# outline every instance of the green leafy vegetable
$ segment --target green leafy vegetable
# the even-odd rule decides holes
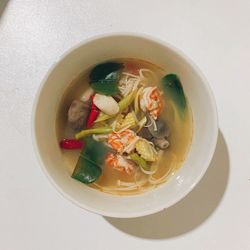
[[[165,95],[171,98],[178,108],[178,110],[179,110],[182,117],[186,109],[186,99],[181,82],[177,75],[173,74],[167,74],[169,75],[164,76],[161,81]]]
[[[131,160],[144,169],[144,170],[149,171],[150,169],[150,167],[144,159],[137,154],[135,153],[134,153],[130,155]]]
[[[123,64],[119,63],[111,62],[106,62],[108,63],[99,64],[93,68],[89,76],[91,82],[96,82],[100,80],[105,79],[110,73],[115,72],[123,68]]]
[[[119,75],[121,75],[117,72],[112,72],[114,73],[109,74],[106,78],[95,82],[91,84],[91,87],[98,93],[100,93],[106,95],[111,95],[115,94],[119,92],[118,85]]]
[[[80,156],[78,160],[77,164],[74,171],[71,177],[83,183],[88,184],[92,183],[93,182],[98,179],[102,172],[101,168],[93,162],[89,160],[84,158],[85,157]]]
[[[109,63],[100,64],[93,68],[93,69],[90,74],[91,87],[98,93],[100,93],[106,95],[111,95],[115,94],[119,92],[118,85],[118,83],[120,75],[120,71],[123,67],[123,64],[111,62],[107,62]]]
[[[75,179],[86,184],[90,184],[98,179],[102,172],[101,164],[102,165],[103,163],[106,155],[109,150],[107,146],[100,142],[95,141],[95,140],[90,137],[88,137],[85,141],[85,146],[80,155],[72,176]]]
[[[112,128],[108,126],[104,127],[102,127],[90,129],[86,129],[81,131],[76,134],[75,133],[75,138],[78,139],[79,139],[88,135],[95,134],[106,134],[111,132],[112,130]]]

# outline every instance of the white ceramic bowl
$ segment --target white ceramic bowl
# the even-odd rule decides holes
[[[67,198],[79,206],[90,211],[106,216],[123,218],[143,216],[157,212],[174,204],[187,195],[200,180],[208,168],[216,146],[218,129],[216,106],[212,92],[206,80],[198,68],[183,53],[166,43],[144,35],[126,34],[111,34],[87,40],[67,52],[50,70],[41,85],[35,101],[33,113],[33,136],[34,146],[42,168],[56,188]],[[127,57],[144,59],[162,67],[168,72],[176,73],[181,78],[185,92],[192,108],[194,121],[194,133],[191,147],[186,160],[181,168],[169,181],[158,188],[136,196],[117,196],[106,194],[91,188],[71,178],[65,166],[56,136],[55,126],[56,114],[60,100],[69,83],[84,70],[107,59]]]

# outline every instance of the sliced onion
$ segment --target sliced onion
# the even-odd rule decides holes
[[[90,99],[91,95],[95,94],[94,93],[94,91],[90,86],[89,88],[85,90],[85,91],[80,98],[81,101],[86,102]]]
[[[108,115],[114,115],[118,113],[119,111],[119,106],[118,104],[113,97],[99,94],[95,94],[93,101],[94,104],[103,112]]]

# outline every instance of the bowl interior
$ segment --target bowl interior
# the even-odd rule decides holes
[[[73,49],[57,63],[48,74],[39,91],[34,110],[34,127],[33,131],[35,146],[37,152],[43,168],[50,179],[61,192],[67,197],[82,207],[89,210],[103,215],[115,217],[132,217],[141,216],[155,212],[172,205],[185,196],[194,186],[200,179],[205,172],[210,161],[215,148],[218,130],[215,103],[209,87],[197,68],[183,55],[175,49],[170,46],[143,36],[127,35],[110,35],[112,36],[101,37],[88,41]],[[116,196],[105,194],[90,188],[71,178],[66,168],[57,142],[55,126],[56,114],[60,100],[69,83],[83,71],[91,66],[103,61],[115,58],[121,58],[126,57],[137,58],[149,61],[164,68],[167,73],[175,73],[181,78],[185,92],[192,108],[194,123],[194,132],[193,139],[189,153],[183,165],[180,169],[169,181],[158,188],[140,195],[130,196]]]

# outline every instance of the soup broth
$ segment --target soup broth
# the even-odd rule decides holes
[[[149,87],[158,87],[161,94],[163,108],[160,112],[160,119],[168,126],[168,134],[165,138],[169,143],[168,148],[160,149],[153,143],[156,138],[147,139],[154,148],[152,152],[156,151],[157,157],[157,161],[146,161],[150,168],[146,170],[137,165],[138,161],[131,163],[130,153],[125,152],[122,157],[133,166],[132,170],[125,169],[107,166],[107,160],[101,166],[102,171],[101,175],[95,181],[87,184],[92,188],[108,193],[122,195],[128,195],[137,194],[149,190],[158,186],[163,183],[180,168],[187,155],[192,138],[193,126],[191,109],[187,99],[184,115],[178,111],[178,102],[167,93],[165,94],[160,84],[162,79],[165,75],[166,71],[158,66],[142,60],[127,58],[125,59],[118,59],[114,61],[123,65],[123,67],[120,79],[124,76],[122,73],[128,73],[127,77],[142,76],[137,91],[141,88],[143,94],[143,88]],[[68,111],[73,100],[80,100],[83,94],[89,87],[89,79],[90,69],[84,72],[72,82],[66,90],[59,105],[56,123],[57,136],[59,141],[63,138],[74,138],[76,133],[68,123]],[[68,150],[62,149],[62,156],[70,176],[74,172],[78,159],[82,149]],[[146,117],[147,122],[143,126],[143,130],[147,129],[154,120],[154,119]],[[123,112],[124,116],[131,111],[134,112],[135,99],[129,108]],[[137,120],[140,121],[146,116],[142,110],[140,115],[136,114]],[[109,126],[114,127],[114,122],[115,116],[107,122]],[[118,102],[129,94],[123,97],[118,93],[118,97],[113,98]],[[128,128],[136,133],[139,129],[138,127]],[[131,153],[136,152],[136,156],[143,157],[134,148]],[[139,102],[139,109],[142,109],[143,102]],[[98,127],[98,122],[93,125]],[[139,138],[142,135],[138,132]],[[113,155],[117,154],[112,151]],[[145,163],[145,159],[142,161]]]

